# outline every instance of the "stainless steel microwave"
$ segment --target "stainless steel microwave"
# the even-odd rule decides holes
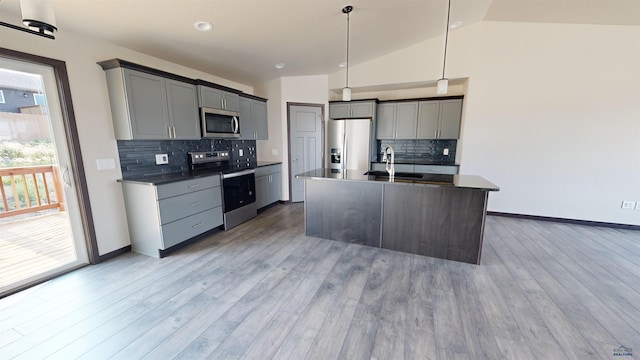
[[[239,113],[232,111],[202,107],[201,110],[201,122],[202,136],[206,138],[235,138],[240,137]]]

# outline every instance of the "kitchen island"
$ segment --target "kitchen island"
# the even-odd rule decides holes
[[[475,264],[480,264],[484,226],[489,191],[499,191],[497,186],[479,176],[435,174],[406,174],[398,173],[391,179],[383,173],[375,172],[368,174],[367,170],[339,170],[322,168],[296,175],[305,181],[305,219],[306,235],[316,237],[371,246]]]

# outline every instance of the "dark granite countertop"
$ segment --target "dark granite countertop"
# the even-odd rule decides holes
[[[415,179],[402,177],[397,174],[393,180],[389,182],[389,177],[385,176],[365,175],[368,170],[338,170],[332,169],[321,168],[296,175],[297,178],[319,180],[333,180],[348,181],[369,182],[390,183],[402,185],[411,185],[428,186],[445,187],[466,188],[493,191],[499,191],[499,187],[480,176],[471,175],[424,174],[421,179]]]
[[[395,162],[395,164],[419,165],[428,165],[449,166],[459,166],[459,164],[451,163],[442,163],[441,161],[431,160],[427,160],[405,161],[397,161],[397,158]],[[374,161],[371,163],[376,164],[385,164],[385,162],[382,162]]]
[[[223,174],[246,169],[251,169],[278,164],[282,162],[274,162],[258,161],[257,163],[251,164],[237,164],[221,166],[212,168],[194,171],[190,171],[174,172],[162,174],[156,174],[152,175],[118,180],[118,182],[124,182],[154,185],[160,185],[165,184],[198,178]]]

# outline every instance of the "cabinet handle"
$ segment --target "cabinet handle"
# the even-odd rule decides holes
[[[194,228],[198,227],[202,225],[202,222],[192,225],[192,228]]]
[[[191,184],[193,185],[188,185],[188,188],[195,188],[200,186],[200,184]]]
[[[202,202],[198,201],[196,202],[194,202],[189,205],[190,206],[195,206],[200,204]]]

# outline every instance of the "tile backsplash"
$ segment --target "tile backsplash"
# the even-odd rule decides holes
[[[186,153],[193,151],[230,151],[231,163],[256,163],[256,140],[250,140],[202,139],[202,140],[117,140],[121,168],[123,179],[128,179],[132,178],[176,172],[189,171],[189,165]],[[169,163],[164,165],[155,165],[155,154],[168,154]]]
[[[430,163],[447,165],[451,165],[455,164],[457,140],[377,140],[377,161],[382,162],[383,153],[385,148],[389,146],[393,147],[395,155],[395,162],[400,163]],[[448,149],[449,155],[444,155],[444,149]]]

